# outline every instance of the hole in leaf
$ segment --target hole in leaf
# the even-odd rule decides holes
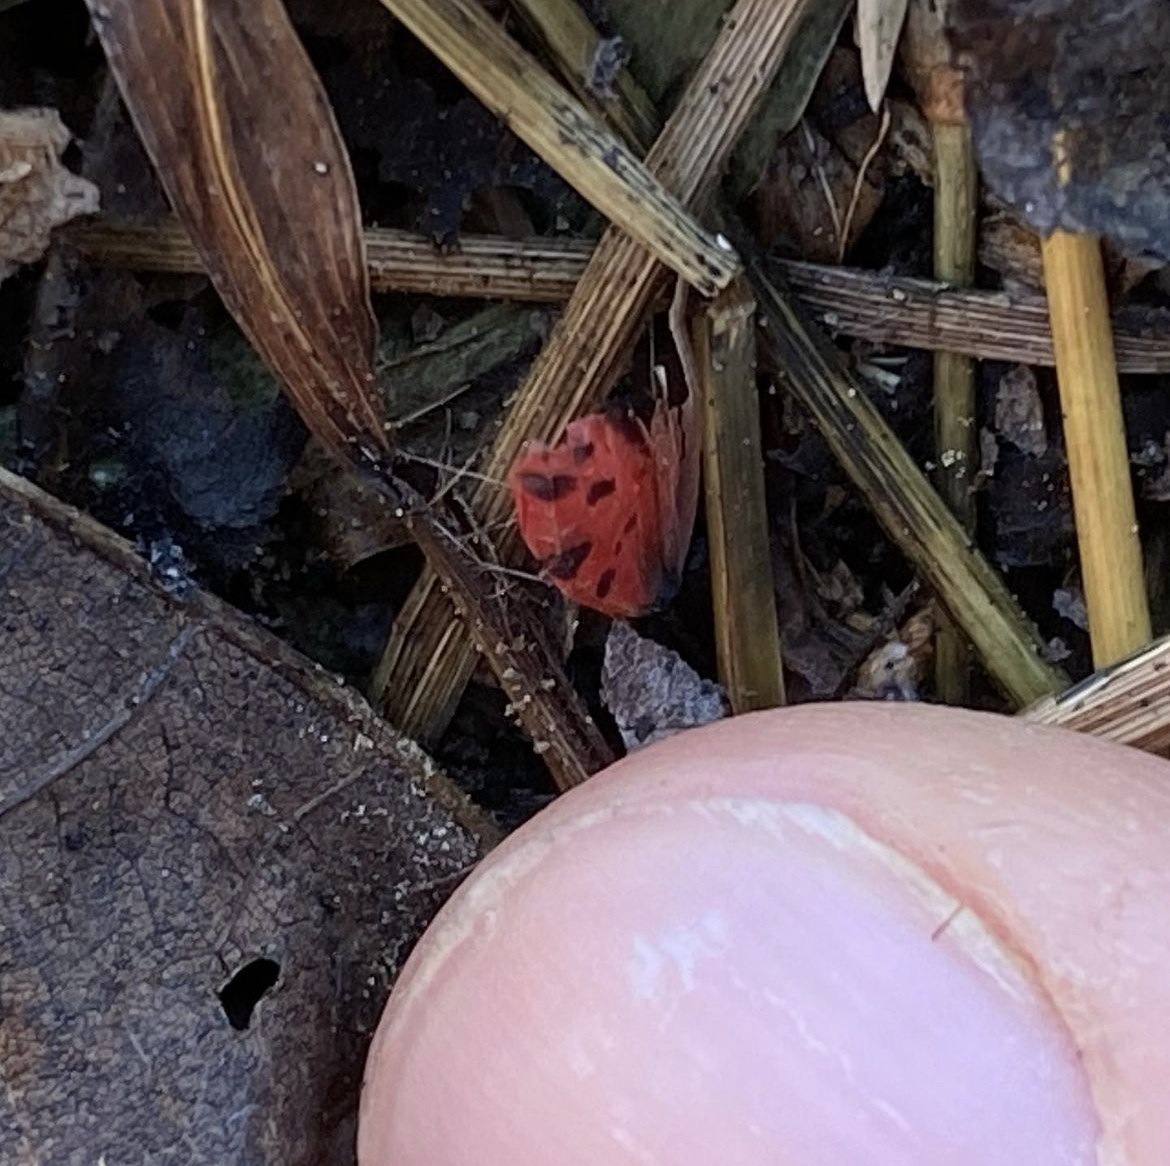
[[[225,1015],[233,1028],[243,1032],[249,1027],[254,1009],[260,1000],[277,982],[280,972],[280,965],[272,960],[262,957],[251,960],[237,971],[218,993]]]

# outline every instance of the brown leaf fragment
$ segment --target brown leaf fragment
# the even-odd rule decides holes
[[[90,0],[91,16],[126,104],[165,189],[228,309],[286,388],[309,429],[335,454],[355,440],[377,450],[386,446],[382,415],[372,388],[375,333],[356,190],[348,156],[324,92],[279,0],[197,0],[177,5],[158,0]]]
[[[806,114],[792,131],[778,140],[754,197],[764,245],[780,242],[806,260],[836,262],[858,238],[881,205],[885,189],[885,158],[872,150],[883,139],[882,121],[867,109],[861,97],[860,61],[856,54],[839,48],[830,55]],[[847,100],[853,93],[859,100]]]
[[[920,689],[933,657],[936,618],[932,606],[928,604],[913,615],[884,643],[872,651],[859,668],[857,684],[850,695],[856,699],[913,701],[921,699]]]
[[[213,597],[191,590],[177,599],[119,537],[14,476],[0,470],[0,563],[4,616],[0,629],[0,1118],[5,1166],[164,1161],[200,1166],[300,1166],[351,1163],[356,1105],[367,1041],[402,962],[433,913],[498,834],[415,745],[386,726],[357,695]]]
[[[100,205],[97,186],[65,169],[59,158],[72,138],[56,110],[49,108],[27,108],[0,112],[0,283],[22,265],[38,261],[48,248],[52,229],[77,217],[97,213]]]

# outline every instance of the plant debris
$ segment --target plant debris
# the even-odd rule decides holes
[[[665,739],[682,730],[713,722],[727,715],[726,696],[717,684],[703,678],[675,652],[637,633],[624,621],[614,621],[606,641],[601,683],[602,700],[615,720],[627,751],[631,751]]]
[[[96,213],[100,205],[96,186],[62,166],[60,158],[72,138],[56,110],[43,108],[0,111],[0,284],[20,266],[38,261],[49,247],[52,229],[77,217]]]

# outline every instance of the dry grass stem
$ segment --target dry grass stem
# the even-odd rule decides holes
[[[932,351],[952,352],[982,359],[1051,367],[1055,361],[1046,300],[1042,296],[955,288],[933,281],[796,261],[779,262],[789,287],[818,322],[836,334]],[[364,232],[373,291],[561,304],[571,296],[595,248],[589,242],[565,239],[514,240],[497,236],[463,235],[457,252],[441,253],[427,237],[410,232],[373,228]],[[204,269],[196,251],[180,225],[138,226],[98,221],[69,227],[60,235],[92,262],[145,271],[195,273]],[[1130,309],[1113,321],[1118,371],[1125,374],[1170,374],[1170,322],[1164,312]]]
[[[966,124],[935,121],[931,124],[935,165],[934,210],[934,276],[957,287],[973,283],[975,271],[978,181],[969,128]],[[976,524],[976,496],[972,488],[977,465],[977,450],[975,416],[975,365],[968,355],[952,352],[934,353],[934,421],[937,459],[936,484],[940,493],[965,530],[973,535]],[[971,660],[967,641],[953,624],[943,619],[938,628],[935,649],[935,682],[937,695],[946,703],[961,705],[970,701]]]
[[[1144,650],[1112,666],[1100,670],[1081,682],[1024,710],[1021,715],[1026,719],[1088,733],[1121,743],[1154,752],[1165,753],[1170,747],[1170,636],[1159,640]]]
[[[511,5],[539,38],[550,58],[555,61],[561,76],[583,103],[598,110],[625,142],[643,155],[659,134],[660,121],[653,103],[621,61],[613,56],[613,47],[604,41],[575,0],[511,0]]]
[[[696,328],[696,350],[704,424],[704,470],[713,613],[720,678],[735,713],[782,705],[785,697],[766,502],[756,372],[755,304],[748,290],[737,282],[707,307]]]
[[[1152,635],[1126,441],[1099,241],[1095,237],[1057,231],[1042,244],[1079,552],[1094,663],[1101,668],[1143,647]]]

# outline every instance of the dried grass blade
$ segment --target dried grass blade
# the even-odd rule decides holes
[[[708,306],[695,327],[700,399],[704,422],[703,452],[713,614],[720,680],[736,713],[777,706],[786,702],[765,494],[764,467],[756,376],[756,325],[754,300],[742,281],[738,281]]]
[[[373,392],[372,360],[376,334],[356,190],[348,156],[324,92],[279,0],[88,0],[93,22],[132,118],[170,200],[226,306],[288,392],[309,429],[337,455],[355,439],[377,450],[386,443],[380,406]]]

